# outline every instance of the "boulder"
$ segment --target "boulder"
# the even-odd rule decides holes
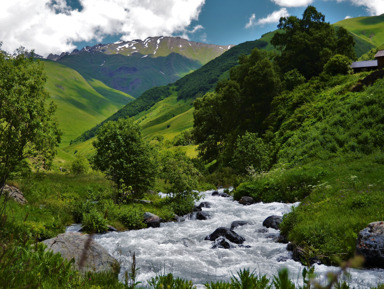
[[[264,226],[268,228],[272,228],[278,230],[282,221],[283,220],[281,216],[271,215],[273,216],[270,216],[263,221],[263,226]]]
[[[259,233],[267,233],[268,231],[268,229],[266,228],[261,228],[256,231]]]
[[[205,236],[205,240],[215,241],[217,238],[222,237],[223,237],[229,240],[230,242],[238,244],[242,244],[245,240],[245,238],[244,238],[228,228],[223,227],[219,227],[212,233],[206,237]]]
[[[196,211],[196,219],[199,220],[206,220],[210,218],[210,214],[206,212],[202,211],[198,211],[197,213]]]
[[[116,259],[111,256],[103,247],[94,241],[90,235],[86,235],[76,232],[59,234],[57,237],[43,241],[43,243],[47,245],[47,250],[51,250],[55,253],[60,253],[62,257],[68,260],[74,259],[74,266],[76,270],[80,270],[82,272],[86,272],[90,271],[97,272],[112,271],[118,274],[120,266]],[[80,268],[81,259],[84,265]]]
[[[228,249],[235,247],[229,243],[228,240],[227,241],[224,237],[220,237],[216,239],[212,248],[213,249],[219,248]]]
[[[239,220],[238,221],[234,221],[231,223],[231,227],[230,230],[232,230],[238,227],[243,226],[249,223],[247,221],[243,221]]]
[[[212,196],[226,197],[230,197],[231,196],[226,193],[217,191],[214,191],[212,194]]]
[[[203,208],[211,208],[212,204],[208,202],[202,202],[196,207]]]
[[[3,194],[8,194],[8,196],[16,201],[17,203],[22,204],[26,204],[27,202],[23,194],[17,187],[13,186],[5,185],[3,189]]]
[[[146,223],[148,227],[156,228],[160,227],[160,217],[159,217],[156,215],[149,212],[145,212],[144,215],[144,223]]]
[[[255,203],[255,200],[251,197],[247,196],[243,196],[239,201],[240,204],[245,205],[251,205]]]
[[[193,210],[195,212],[202,211],[202,208],[199,206],[195,206]]]
[[[377,267],[384,268],[384,222],[382,221],[380,222],[376,222],[370,223],[367,227],[360,231],[358,237],[356,247],[356,253],[364,257],[365,261],[365,266],[370,267]]]

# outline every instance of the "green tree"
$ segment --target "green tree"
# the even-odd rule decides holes
[[[171,195],[174,206],[174,210],[176,214],[181,215],[191,212],[194,206],[194,201],[199,199],[199,194],[195,191],[198,187],[201,174],[194,164],[192,160],[186,156],[184,152],[173,152],[167,151],[160,156],[160,172],[159,176],[163,179],[166,185],[165,192]]]
[[[95,168],[100,170],[106,174],[108,178],[112,180],[117,186],[118,192],[123,189],[132,188],[132,195],[136,197],[141,197],[144,193],[150,189],[155,178],[155,168],[150,145],[143,140],[139,126],[131,119],[120,119],[117,121],[110,121],[103,125],[97,132],[97,139],[92,143],[96,150],[96,154],[93,158],[93,163]]]
[[[50,165],[56,153],[56,148],[60,140],[60,134],[54,117],[55,107],[53,103],[48,101],[49,95],[45,89],[46,76],[45,76],[43,63],[31,57],[26,57],[24,49],[19,49],[15,55],[10,56],[0,50],[0,193],[7,179],[19,168],[22,163],[29,165],[31,164],[38,168],[49,168]]]
[[[76,175],[85,174],[89,172],[90,166],[88,159],[82,155],[77,154],[75,160],[72,161],[71,166],[71,172]]]
[[[231,160],[237,136],[243,134],[247,131],[252,132],[263,133],[264,129],[263,122],[269,113],[272,100],[281,90],[281,82],[278,70],[275,64],[269,59],[270,55],[255,48],[250,55],[240,57],[239,61],[239,65],[231,69],[230,74],[230,79],[218,83],[214,92],[209,92],[202,98],[196,100],[194,104],[195,108],[194,115],[194,127],[193,134],[197,144],[199,144],[199,155],[204,161],[211,162],[215,160],[219,160],[219,165],[226,165]]]
[[[246,174],[248,169],[253,168],[256,172],[260,172],[268,169],[270,161],[268,154],[268,148],[262,139],[258,137],[257,133],[251,133],[247,132],[243,135],[238,137],[235,145],[235,149],[233,154],[233,158],[231,164],[237,173],[242,174]]]
[[[324,67],[324,71],[325,73],[333,76],[338,74],[342,74],[344,75],[348,74],[351,70],[350,66],[351,62],[351,61],[348,57],[344,55],[336,54],[326,63]]]
[[[325,64],[335,54],[341,54],[353,57],[352,49],[353,51],[354,42],[345,30],[340,30],[336,33],[334,28],[328,23],[325,22],[325,16],[319,12],[312,6],[308,6],[304,12],[302,19],[293,16],[280,18],[278,28],[282,31],[276,33],[270,42],[281,51],[281,55],[277,57],[277,61],[283,73],[296,69],[308,79],[321,73]]]

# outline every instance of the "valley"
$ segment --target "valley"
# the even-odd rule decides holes
[[[309,5],[301,17],[282,17],[278,29],[263,35],[260,39],[233,45],[213,45],[191,41],[178,37],[158,36],[86,47],[38,60],[21,54],[11,57],[4,52],[0,53],[0,108],[0,239],[3,244],[0,248],[0,286],[43,288],[191,288],[290,288],[383,288],[383,234],[374,235],[366,241],[362,235],[373,224],[382,230],[384,214],[384,165],[384,82],[382,69],[352,73],[351,61],[370,59],[384,47],[384,15],[344,19],[332,25],[324,21],[324,15]],[[47,252],[41,242],[78,229],[89,238],[87,244],[100,244],[117,263],[106,271],[80,273],[91,249],[84,249],[81,264]],[[266,229],[263,220],[271,215],[279,215],[278,227]],[[19,190],[27,202],[21,205],[7,193],[6,189]],[[230,231],[211,241],[209,236],[217,228]],[[237,233],[246,240],[234,241]],[[239,228],[229,225],[234,221],[240,222]]]

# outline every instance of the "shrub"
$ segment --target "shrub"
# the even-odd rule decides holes
[[[243,175],[247,173],[247,169],[252,167],[255,171],[260,172],[267,169],[269,166],[270,160],[268,156],[268,149],[261,138],[255,133],[246,132],[245,134],[239,137],[236,142],[232,160],[231,164],[234,169],[239,173]]]
[[[146,227],[146,225],[143,221],[144,210],[135,208],[131,208],[129,209],[123,209],[119,214],[119,220],[126,228],[131,229],[141,229]]]
[[[192,289],[197,287],[193,286],[192,281],[188,281],[177,277],[176,278],[171,274],[167,274],[169,275],[156,276],[158,277],[153,278],[148,282],[152,289],[161,289],[165,288],[170,289]]]
[[[107,221],[102,214],[97,211],[93,209],[88,213],[83,214],[83,230],[88,233],[99,233],[106,232],[108,228]]]
[[[90,165],[88,159],[81,155],[77,155],[74,161],[72,162],[71,167],[71,173],[75,174],[76,175],[84,174],[88,173],[90,169]]]
[[[329,60],[324,66],[324,72],[330,75],[345,74],[343,75],[348,74],[351,70],[350,65],[351,61],[348,57],[344,55],[337,54],[333,56],[329,59]]]

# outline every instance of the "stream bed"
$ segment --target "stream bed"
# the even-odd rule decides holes
[[[157,275],[171,273],[175,276],[190,280],[200,288],[205,288],[202,284],[212,281],[221,280],[228,280],[241,269],[247,268],[261,275],[274,276],[281,268],[288,268],[291,280],[302,286],[301,273],[304,267],[299,263],[291,259],[291,253],[286,250],[286,244],[276,243],[273,239],[278,236],[279,231],[270,228],[265,230],[262,224],[267,217],[273,215],[282,215],[290,212],[291,207],[299,204],[269,203],[259,203],[245,207],[231,198],[212,196],[213,190],[201,193],[203,197],[198,204],[202,201],[211,203],[211,208],[202,208],[211,215],[209,220],[188,219],[183,222],[176,222],[162,223],[160,228],[151,228],[121,232],[113,232],[95,236],[95,240],[105,248],[121,263],[120,281],[124,279],[124,271],[130,272],[132,260],[132,254],[135,253],[138,271],[137,280],[144,283]],[[243,246],[232,244],[237,247],[229,249],[218,248],[212,249],[214,243],[203,239],[219,227],[231,227],[231,222],[240,220],[245,221],[249,223],[233,230],[245,239]],[[349,270],[350,276],[348,281],[354,288],[368,288],[384,282],[384,270],[380,269],[364,270],[354,270]],[[315,272],[319,274],[320,278],[325,278],[326,272],[339,270],[338,268],[321,265],[316,265]]]

